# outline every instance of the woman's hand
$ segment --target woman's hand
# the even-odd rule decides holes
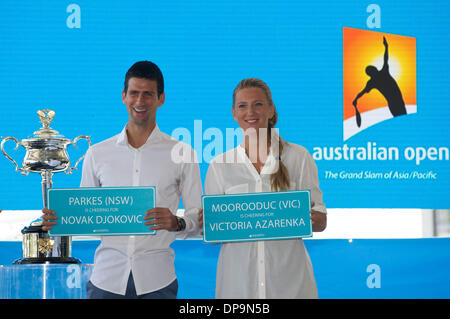
[[[313,232],[321,232],[326,229],[327,221],[327,215],[324,213],[311,209],[310,213],[310,217],[312,224]],[[315,204],[312,200],[311,205],[313,208]]]

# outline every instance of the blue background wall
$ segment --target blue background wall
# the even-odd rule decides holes
[[[447,272],[450,264],[450,238],[429,238],[425,239],[355,239],[350,241],[343,239],[308,239],[304,241],[312,261],[320,298],[383,299],[394,298],[398,299],[421,298],[446,299],[450,298],[450,277]],[[171,246],[175,251],[175,262],[176,272],[179,282],[179,299],[209,299],[214,297],[216,267],[220,246],[207,244],[199,240],[178,240]],[[95,250],[99,243],[98,241],[73,241],[72,255],[86,264],[92,263]],[[7,266],[22,256],[21,242],[0,242],[0,264]],[[64,285],[64,281],[54,281],[49,275],[49,285]]]
[[[28,137],[41,127],[35,111],[45,108],[56,110],[53,127],[69,139],[82,134],[90,135],[94,143],[119,133],[127,121],[127,112],[120,99],[125,72],[134,62],[145,59],[154,61],[162,68],[166,82],[166,103],[158,112],[158,124],[163,131],[170,134],[179,126],[189,129],[193,138],[194,120],[202,120],[203,132],[212,126],[223,130],[236,127],[230,112],[232,90],[241,79],[247,77],[261,77],[271,87],[278,112],[280,133],[288,141],[303,145],[311,152],[313,147],[342,146],[342,67],[343,27],[348,27],[402,35],[417,38],[417,114],[381,123],[355,136],[346,142],[350,146],[365,146],[369,140],[385,147],[449,147],[449,66],[448,15],[450,5],[449,1],[378,1],[380,27],[370,29],[367,21],[373,12],[367,12],[368,1],[237,1],[119,1],[53,0],[19,1],[5,0],[0,2],[0,54],[1,136]],[[419,167],[412,161],[317,161],[326,206],[332,208],[449,208],[449,159],[436,161],[425,160]],[[0,161],[1,192],[0,209],[39,209],[42,205],[39,175],[22,176],[13,171],[13,165],[3,157]],[[407,170],[433,171],[438,173],[438,180],[328,180],[324,178],[325,170]],[[54,187],[77,187],[81,176],[79,171],[70,176],[58,173],[54,178]],[[24,158],[24,150],[13,151],[14,142],[7,142],[6,149],[19,163]],[[79,143],[80,151],[69,145],[69,154],[74,162],[84,151],[87,144]],[[194,145],[200,154],[211,140],[203,140],[203,145]],[[200,164],[203,178],[209,163],[204,161]]]

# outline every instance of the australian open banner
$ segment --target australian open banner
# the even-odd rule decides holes
[[[155,207],[155,187],[125,187],[103,188],[88,188],[58,189],[51,189],[48,191],[49,205],[49,209],[54,210],[58,218],[58,224],[51,229],[48,233],[52,236],[85,235],[145,235],[156,234],[155,230],[151,231],[144,224],[143,218],[147,210]]]
[[[204,242],[225,242],[248,241],[312,237],[312,228],[309,211],[311,207],[309,190],[301,191],[272,192],[247,194],[211,195],[202,195],[202,206],[204,210],[203,219]]]
[[[333,0],[313,1],[278,0],[204,1],[157,1],[135,0],[132,7],[126,1],[24,1],[2,0],[0,4],[0,70],[1,115],[3,119],[0,136],[25,137],[36,130],[36,110],[49,108],[57,113],[51,127],[69,137],[86,134],[94,145],[121,132],[128,119],[121,97],[126,70],[136,61],[149,60],[159,65],[164,77],[166,94],[164,107],[158,111],[157,123],[161,131],[193,148],[196,154],[182,162],[198,162],[203,182],[213,158],[240,145],[243,139],[241,130],[231,111],[233,91],[241,79],[253,77],[262,79],[270,88],[278,119],[275,128],[284,141],[304,146],[316,162],[324,203],[328,209],[356,208],[423,209],[450,209],[450,97],[449,83],[450,59],[449,22],[450,0],[425,1],[398,0],[394,1]],[[2,198],[0,204],[1,210],[34,210],[42,207],[39,175],[19,176],[8,157],[0,156]],[[80,186],[81,172],[54,179],[55,187],[67,188]],[[12,140],[4,145],[5,152],[17,162],[23,158],[22,147],[16,151]],[[70,148],[70,158],[80,158],[86,148]],[[16,200],[24,188],[29,196]],[[138,40],[139,50],[129,50]],[[179,163],[176,155],[171,160]]]

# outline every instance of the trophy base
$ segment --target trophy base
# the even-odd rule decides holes
[[[37,258],[29,257],[28,258],[24,258],[18,259],[12,263],[15,264],[65,264],[63,263],[72,264],[77,264],[82,262],[79,259],[71,257],[41,257]]]

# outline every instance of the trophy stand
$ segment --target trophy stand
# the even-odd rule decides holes
[[[52,177],[55,172],[64,172],[71,175],[72,170],[76,170],[78,164],[84,157],[84,155],[76,162],[74,167],[70,167],[70,161],[66,149],[67,146],[71,144],[76,147],[76,142],[80,139],[84,139],[91,145],[89,137],[84,135],[76,137],[73,141],[62,136],[56,131],[50,128],[49,123],[51,122],[56,112],[49,110],[38,110],[38,114],[43,125],[39,131],[35,132],[33,137],[28,139],[24,139],[19,142],[16,138],[10,136],[2,139],[1,146],[1,150],[6,157],[15,165],[16,171],[20,171],[24,175],[28,175],[29,172],[40,173],[42,180],[42,188],[43,204],[44,208],[48,208],[48,191],[52,186]],[[71,257],[71,236],[49,237],[48,232],[42,229],[42,220],[38,220],[31,223],[31,225],[22,229],[23,239],[23,258],[14,261],[14,264],[68,263],[82,263],[78,259]],[[8,140],[13,140],[16,144],[16,150],[20,144],[26,149],[26,154],[21,169],[17,164],[4,150],[4,143]]]
[[[48,210],[48,189],[52,188],[52,180],[53,172],[50,170],[43,170],[41,173],[42,180],[41,182],[42,188],[43,202],[44,208],[47,208]]]

